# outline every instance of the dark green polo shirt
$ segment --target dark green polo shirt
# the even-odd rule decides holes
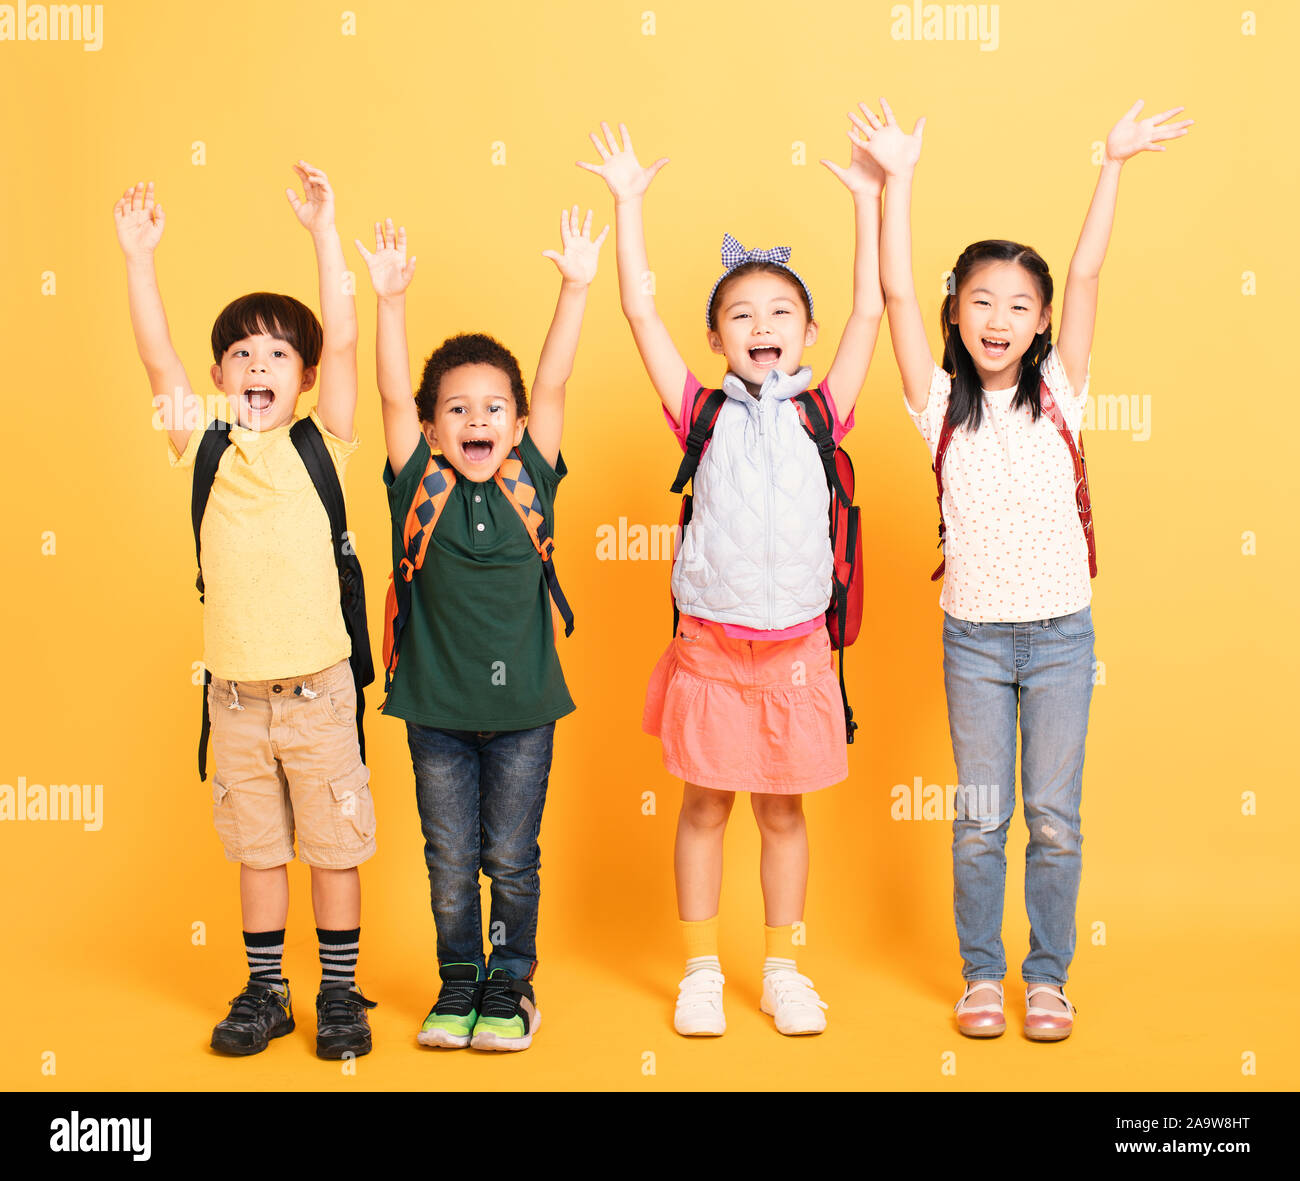
[[[516,730],[541,726],[576,709],[567,689],[556,650],[550,600],[540,558],[518,514],[494,480],[476,484],[458,475],[413,583],[411,609],[401,637],[397,670],[383,713],[440,729],[479,731]],[[405,519],[432,453],[424,436],[401,473],[395,477],[387,463],[384,472],[391,517],[394,567],[404,554],[402,535]],[[518,451],[537,490],[539,507],[553,535],[555,492],[567,469],[561,456],[553,470],[525,431]]]

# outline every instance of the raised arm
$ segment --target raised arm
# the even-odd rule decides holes
[[[334,222],[334,195],[326,174],[301,160],[293,167],[303,185],[304,195],[301,200],[291,188],[285,192],[299,221],[311,234],[317,259],[323,339],[316,410],[321,422],[330,433],[346,441],[352,441],[357,394],[356,352],[358,331],[354,297],[345,286],[346,269],[340,240]]]
[[[561,213],[561,234],[564,252],[544,251],[544,256],[555,261],[562,280],[556,308],[540,357],[530,400],[528,430],[539,451],[552,467],[556,465],[560,448],[563,424],[566,384],[572,372],[578,344],[588,289],[596,274],[599,251],[609,232],[607,224],[593,243],[590,236],[592,211],[588,210],[584,223],[579,224],[579,207]]]
[[[615,199],[616,250],[621,303],[643,363],[659,397],[674,419],[680,412],[687,367],[658,314],[654,299],[654,276],[648,265],[643,222],[643,196],[654,176],[669,160],[663,157],[644,169],[637,160],[626,125],[620,124],[621,148],[608,123],[601,123],[602,135],[592,133],[590,137],[602,159],[601,166],[578,161],[578,166],[603,177]]]
[[[399,474],[415,451],[422,433],[412,391],[405,319],[406,291],[415,273],[416,257],[408,259],[405,227],[396,230],[390,217],[385,223],[375,222],[375,251],[371,254],[358,239],[354,241],[366,264],[378,300],[376,355],[377,381],[380,394],[387,456],[394,475]]]
[[[172,343],[156,275],[154,253],[165,227],[165,216],[160,202],[156,202],[153,181],[128,188],[114,206],[116,233],[126,261],[129,309],[138,352],[148,375],[156,415],[178,452],[184,451],[193,430],[203,426],[203,403],[193,391],[180,359]]]
[[[855,214],[855,252],[852,308],[834,359],[826,377],[840,420],[846,422],[862,389],[874,350],[884,309],[879,266],[880,196],[884,182],[884,172],[866,151],[864,141],[849,135],[853,142],[849,167],[842,168],[826,158],[821,161],[849,190],[853,198]],[[848,112],[851,122],[865,134],[881,123],[864,103],[859,103],[867,124],[853,112]]]
[[[1135,118],[1144,104],[1140,99],[1112,128],[1107,138],[1104,157],[1094,194],[1068,271],[1061,313],[1057,349],[1073,391],[1081,392],[1086,375],[1095,325],[1100,270],[1105,257],[1113,225],[1120,172],[1124,161],[1144,150],[1164,152],[1166,148],[1158,141],[1184,136],[1194,121],[1188,120],[1161,126],[1185,108],[1176,107],[1142,120]]]
[[[920,156],[924,117],[918,119],[910,136],[901,130],[885,98],[880,99],[885,123],[871,129],[865,140],[849,134],[880,165],[886,176],[881,241],[881,273],[892,342],[908,403],[914,411],[921,411],[927,403],[934,364],[916,293],[913,275],[910,212],[913,173]]]

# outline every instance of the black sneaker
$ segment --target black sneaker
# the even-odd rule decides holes
[[[441,965],[439,972],[442,983],[439,995],[417,1035],[417,1042],[424,1046],[452,1048],[469,1046],[478,1016],[479,997],[483,986],[477,964],[453,963]]]
[[[486,1050],[515,1051],[526,1049],[540,1024],[540,1017],[530,981],[510,978],[505,969],[493,969],[483,986],[478,1015],[470,1045],[474,1048]]]
[[[231,1002],[231,1010],[227,1017],[215,1026],[210,1046],[219,1052],[231,1055],[244,1056],[258,1053],[266,1049],[270,1039],[288,1034],[295,1028],[287,979],[281,989],[250,979],[241,994]]]
[[[340,1059],[347,1053],[358,1056],[369,1053],[373,1047],[366,1009],[376,1007],[377,1003],[364,997],[354,985],[336,985],[321,989],[316,1000],[318,1026],[316,1056],[326,1059]]]

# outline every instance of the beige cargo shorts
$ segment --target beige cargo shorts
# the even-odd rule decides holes
[[[293,860],[296,829],[300,859],[311,867],[350,869],[374,855],[376,823],[367,767],[361,761],[356,725],[356,693],[349,663],[344,660],[324,671],[292,679],[232,682],[213,676],[207,693],[214,764],[213,805],[215,825],[228,859],[256,869],[272,868]]]

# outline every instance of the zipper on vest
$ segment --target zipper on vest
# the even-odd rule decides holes
[[[769,448],[769,441],[775,433],[769,434],[764,429],[762,401],[758,408],[760,439],[760,449],[763,459],[763,471],[762,476],[764,485],[766,529],[765,569],[767,585],[767,629],[773,628],[774,612],[774,589],[775,577],[772,563],[773,505],[773,494]]]

